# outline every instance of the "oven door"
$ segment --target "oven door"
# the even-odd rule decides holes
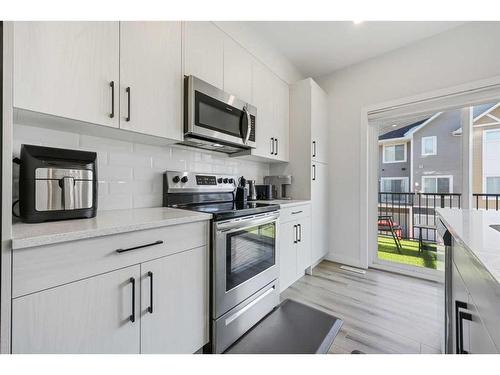
[[[213,271],[214,289],[213,318],[217,318],[247,299],[267,285],[277,279],[279,275],[277,262],[279,211],[263,214],[221,222],[214,224],[214,234]]]
[[[187,113],[186,134],[210,139],[218,142],[235,145],[244,148],[251,148],[255,147],[255,126],[256,108],[245,102],[193,76],[186,77],[188,95],[186,105]]]

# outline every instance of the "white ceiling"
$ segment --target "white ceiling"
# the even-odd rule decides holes
[[[442,32],[462,24],[464,22],[408,21],[373,21],[357,24],[347,21],[251,21],[246,23],[258,34],[265,39],[278,50],[297,67],[304,76],[316,77],[385,53]]]

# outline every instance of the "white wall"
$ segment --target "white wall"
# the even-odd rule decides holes
[[[13,155],[19,156],[20,147],[22,143],[64,148],[96,151],[98,156],[98,210],[104,210],[162,206],[163,173],[167,170],[185,170],[206,173],[214,173],[233,174],[237,176],[244,176],[262,183],[264,176],[269,174],[269,165],[265,163],[260,163],[233,158],[221,153],[212,152],[177,146],[154,146],[80,134],[72,132],[66,132],[18,124],[14,124]],[[19,169],[15,165],[13,177],[13,190],[14,200],[18,195],[18,185]]]
[[[387,54],[315,79],[329,94],[330,152],[331,211],[332,213],[330,233],[331,250],[328,258],[334,260],[354,265],[361,265],[361,254],[367,250],[360,248],[359,234],[360,212],[359,200],[360,194],[360,131],[366,131],[360,129],[361,109],[366,106],[413,95],[500,75],[500,22],[473,22],[459,27]]]

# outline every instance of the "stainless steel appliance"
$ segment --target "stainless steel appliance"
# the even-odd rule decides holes
[[[292,176],[288,175],[278,175],[274,176],[264,176],[264,183],[272,185],[272,194],[274,199],[291,199],[287,190],[289,185],[291,185],[292,181]]]
[[[255,180],[247,180],[248,188],[248,200],[257,200],[256,185]]]
[[[27,145],[22,145],[20,156],[19,203],[20,217],[24,222],[41,222],[55,220],[95,217],[97,210],[97,173],[96,162],[97,156],[95,152],[91,152]]]
[[[252,105],[193,76],[187,76],[185,80],[184,121],[184,141],[180,144],[231,154],[256,147],[256,121],[257,109]]]
[[[445,283],[444,298],[445,302],[444,317],[444,326],[445,328],[443,344],[444,353],[449,354],[454,353],[453,344],[453,314],[452,281],[452,241],[451,234],[439,218],[436,223],[437,241],[440,246],[444,246],[445,258]]]
[[[234,201],[234,192],[236,184],[236,176],[168,171],[164,175],[164,206],[193,210],[212,214],[211,233],[211,308],[211,338],[209,351],[220,354],[272,310],[279,302],[278,282],[279,272],[277,259],[279,218],[279,205]]]

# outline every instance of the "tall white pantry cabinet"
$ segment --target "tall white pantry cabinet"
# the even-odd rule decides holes
[[[295,199],[302,199],[311,200],[311,238],[312,244],[311,263],[312,267],[328,254],[329,200],[328,153],[328,136],[327,95],[313,79],[309,78],[290,85],[290,152],[289,156],[290,162],[286,165],[271,165],[271,174],[292,174],[291,196]]]

